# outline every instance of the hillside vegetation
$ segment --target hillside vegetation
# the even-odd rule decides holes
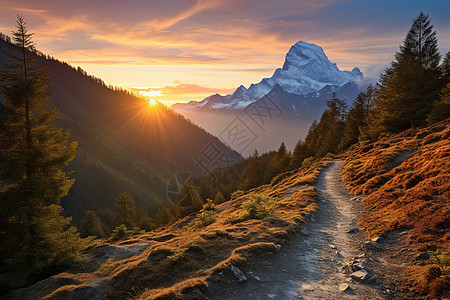
[[[264,253],[276,252],[278,243],[288,238],[305,220],[305,215],[316,212],[317,193],[313,185],[322,167],[330,161],[326,159],[282,175],[271,184],[265,185],[246,192],[236,192],[230,200],[220,205],[205,204],[202,211],[190,215],[169,226],[118,241],[102,242],[87,249],[84,255],[86,261],[70,272],[57,275],[28,288],[16,291],[9,296],[14,298],[41,297],[45,299],[61,299],[83,297],[99,298],[106,296],[110,299],[122,299],[132,296],[136,299],[177,299],[181,297],[188,299],[203,299],[209,282],[220,280],[220,272],[230,272],[230,264],[238,266],[251,257],[255,258]]]
[[[419,265],[421,261],[411,261],[407,276],[412,289],[420,294],[431,294],[435,296],[449,296],[450,278],[449,260],[450,242],[450,119],[441,122],[422,129],[410,129],[396,135],[385,136],[378,140],[370,143],[361,143],[346,151],[343,156],[346,160],[343,173],[343,179],[353,195],[364,195],[362,202],[368,211],[360,219],[360,225],[367,229],[369,237],[385,236],[392,231],[407,231],[406,247],[419,253],[431,252],[427,255],[441,255],[442,266],[434,264]]]

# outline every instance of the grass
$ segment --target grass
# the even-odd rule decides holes
[[[236,192],[230,200],[214,207],[209,207],[196,214],[189,216],[167,228],[161,228],[141,236],[148,240],[160,240],[160,236],[173,236],[169,240],[151,245],[140,257],[135,257],[130,261],[123,262],[123,268],[117,266],[112,273],[118,288],[110,292],[117,297],[124,295],[138,282],[140,287],[144,286],[145,290],[140,295],[135,295],[135,299],[169,299],[200,298],[208,283],[219,279],[219,273],[229,269],[230,264],[239,265],[264,253],[277,251],[276,244],[289,237],[304,221],[304,215],[316,210],[317,194],[315,188],[306,186],[314,183],[322,167],[327,164],[327,162],[314,161],[310,166],[285,174],[277,183],[265,185],[246,192]],[[190,224],[188,231],[185,224]],[[215,216],[212,222],[210,216]]]
[[[136,299],[201,299],[210,283],[221,279],[220,274],[229,270],[231,264],[238,266],[249,260],[259,258],[264,253],[276,252],[277,248],[276,244],[281,243],[297,230],[305,220],[305,214],[313,212],[317,209],[317,191],[311,186],[316,181],[322,167],[329,163],[330,158],[321,161],[310,159],[307,165],[299,169],[282,174],[272,183],[255,188],[249,191],[236,191],[229,201],[216,205],[210,201],[206,203],[201,211],[188,216],[167,227],[162,227],[150,232],[128,236],[131,231],[123,226],[117,229],[117,241],[108,240],[116,246],[149,243],[148,249],[124,259],[108,259],[93,272],[70,274],[70,277],[102,278],[110,280],[107,297],[113,299],[126,299],[132,297]],[[62,286],[54,294],[70,297],[72,292],[85,287],[85,282],[71,280],[66,287]]]
[[[382,236],[395,229],[408,229],[408,246],[418,252],[433,250],[450,251],[450,119],[442,122],[426,128],[406,131],[397,135],[381,138],[380,140],[353,147],[343,155],[346,160],[343,173],[343,179],[353,194],[361,194],[366,195],[363,199],[363,203],[368,212],[363,215],[360,221],[360,225],[366,228],[370,237]],[[447,288],[443,288],[443,280],[439,275],[439,268],[427,266],[415,266],[411,265],[407,277],[412,284],[412,289],[419,293],[440,297],[444,294],[448,295],[450,282],[447,282]]]

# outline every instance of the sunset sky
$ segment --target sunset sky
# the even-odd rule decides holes
[[[190,1],[174,0],[146,0],[108,1],[0,0],[0,32],[10,35],[14,27],[17,14],[23,14],[31,31],[36,33],[35,38],[38,50],[76,66],[80,66],[89,73],[103,79],[106,83],[129,88],[138,88],[166,103],[200,100],[213,93],[229,93],[242,84],[246,86],[258,82],[264,77],[270,77],[275,69],[282,66],[285,55],[291,45],[300,40],[314,43],[323,47],[330,60],[338,64],[339,68],[349,70],[358,65],[366,76],[375,78],[391,61],[413,20],[422,10],[429,15],[437,31],[440,50],[444,54],[450,50],[450,0],[406,0],[402,1],[384,0],[373,1],[301,0],[282,1],[268,0],[194,0]]]

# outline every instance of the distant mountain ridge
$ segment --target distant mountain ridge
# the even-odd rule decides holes
[[[270,116],[271,134],[266,137],[268,130],[264,129],[256,134],[259,140],[255,142],[253,146],[245,149],[256,148],[261,151],[274,150],[283,140],[291,150],[297,141],[305,136],[309,126],[314,119],[320,117],[326,107],[326,103],[334,94],[339,98],[345,100],[349,105],[366,86],[362,72],[356,67],[351,71],[340,71],[336,64],[330,61],[321,47],[311,43],[300,41],[291,47],[286,56],[282,68],[277,68],[271,78],[264,78],[258,83],[250,85],[248,89],[241,84],[233,93],[224,96],[217,94],[208,97],[201,101],[191,101],[187,103],[178,103],[171,105],[173,109],[181,113],[219,137],[221,132],[234,117],[239,116],[245,118],[253,108],[258,107],[263,108],[269,103],[281,111],[277,119]],[[243,155],[250,155],[249,150]],[[239,153],[241,149],[234,147]],[[235,145],[227,143],[232,147]]]
[[[55,91],[50,99],[51,105],[55,105],[60,110],[56,120],[64,129],[71,131],[70,139],[78,142],[77,153],[73,162],[68,166],[67,171],[75,171],[72,175],[76,180],[68,195],[61,200],[66,214],[74,216],[74,222],[78,223],[86,210],[107,211],[112,214],[115,209],[115,197],[121,192],[129,192],[134,196],[137,206],[144,209],[168,203],[167,190],[170,179],[180,172],[188,172],[197,175],[204,175],[219,163],[211,161],[206,164],[202,159],[202,154],[207,147],[212,147],[223,156],[228,158],[228,164],[242,157],[223,144],[220,140],[167,107],[152,108],[143,100],[123,91],[116,91],[106,86],[100,79],[89,77],[82,69],[77,70],[67,64],[42,55],[37,57],[36,63],[45,65],[51,76],[51,84],[49,89]],[[0,68],[8,57],[4,52],[11,51],[12,45],[0,39]]]

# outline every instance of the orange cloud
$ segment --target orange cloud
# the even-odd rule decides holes
[[[164,0],[93,1],[89,0],[68,1],[22,0],[16,5],[12,5],[10,0],[0,0],[0,29],[7,33],[14,29],[14,18],[17,13],[24,14],[31,31],[36,32],[35,39],[39,50],[63,60],[95,71],[94,75],[105,78],[107,82],[116,85],[129,86],[133,84],[166,86],[165,96],[169,97],[185,93],[186,98],[198,99],[207,93],[224,92],[223,89],[206,90],[198,87],[220,86],[232,89],[241,84],[247,85],[269,75],[278,67],[282,66],[285,54],[291,45],[300,40],[312,42],[323,47],[328,57],[342,69],[350,69],[358,65],[363,71],[380,69],[391,61],[416,13],[428,7],[433,21],[436,20],[440,48],[448,52],[450,45],[450,22],[444,12],[450,10],[450,2],[442,1],[427,5],[427,0],[410,0],[407,6],[396,6],[380,1],[317,0]],[[171,84],[175,79],[180,79],[183,83]],[[111,70],[117,72],[116,76],[111,76]]]
[[[192,100],[197,100],[202,99],[212,94],[219,93],[223,95],[231,93],[236,89],[232,88],[217,88],[202,86],[197,84],[189,83],[184,83],[179,81],[175,81],[172,85],[168,85],[163,87],[132,87],[128,89],[140,95],[152,98],[156,98],[161,101],[167,104],[171,104],[177,102],[186,102]]]

